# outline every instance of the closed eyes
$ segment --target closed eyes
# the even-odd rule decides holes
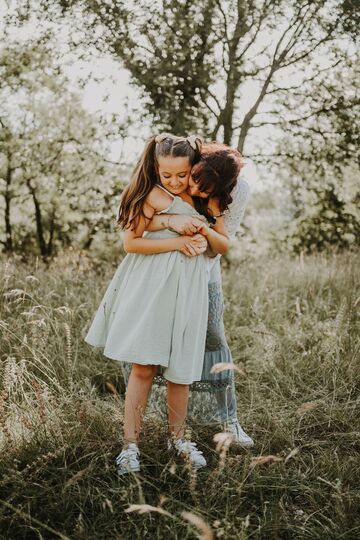
[[[186,173],[184,173],[177,175],[181,178],[185,178],[186,177]],[[167,176],[163,174],[162,176],[166,179],[172,178],[170,177],[172,176]]]

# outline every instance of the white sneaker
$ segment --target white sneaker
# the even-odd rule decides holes
[[[117,474],[120,476],[127,473],[136,472],[140,471],[140,454],[138,446],[136,443],[129,443],[128,447],[122,450],[115,460],[117,468]]]
[[[239,423],[237,419],[229,421],[224,424],[224,431],[231,433],[234,437],[233,441],[243,447],[250,447],[254,445],[254,441],[242,428]]]
[[[168,439],[168,450],[176,449],[178,454],[184,456],[182,457],[188,458],[192,466],[197,469],[206,466],[207,462],[203,456],[203,452],[197,449],[196,443],[183,439]]]

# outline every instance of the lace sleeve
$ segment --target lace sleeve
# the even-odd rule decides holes
[[[250,191],[249,183],[242,177],[241,172],[236,185],[231,193],[233,200],[226,211],[224,217],[225,221],[225,225],[230,238],[234,239],[243,218],[248,200]]]

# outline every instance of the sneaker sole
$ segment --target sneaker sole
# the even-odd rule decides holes
[[[254,442],[243,442],[236,440],[235,440],[231,443],[242,447],[250,447],[254,446]]]
[[[132,469],[125,469],[121,470],[117,468],[117,475],[120,476],[122,476],[131,473],[139,472],[140,470],[140,465],[138,468]]]

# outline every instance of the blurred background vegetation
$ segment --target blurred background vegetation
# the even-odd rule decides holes
[[[359,65],[356,53],[360,13],[356,1],[221,0],[179,1],[22,0],[2,2],[0,61],[0,244],[4,253],[38,254],[45,260],[67,247],[95,251],[107,246],[121,246],[114,227],[119,195],[147,135],[165,129],[177,134],[196,132],[208,140],[216,139],[236,147],[256,164],[257,178],[250,178],[252,195],[243,228],[242,249],[263,253],[275,249],[299,253],[358,247],[360,234],[359,205]],[[94,106],[87,106],[84,96],[89,94]],[[107,107],[109,99],[117,106]]]

